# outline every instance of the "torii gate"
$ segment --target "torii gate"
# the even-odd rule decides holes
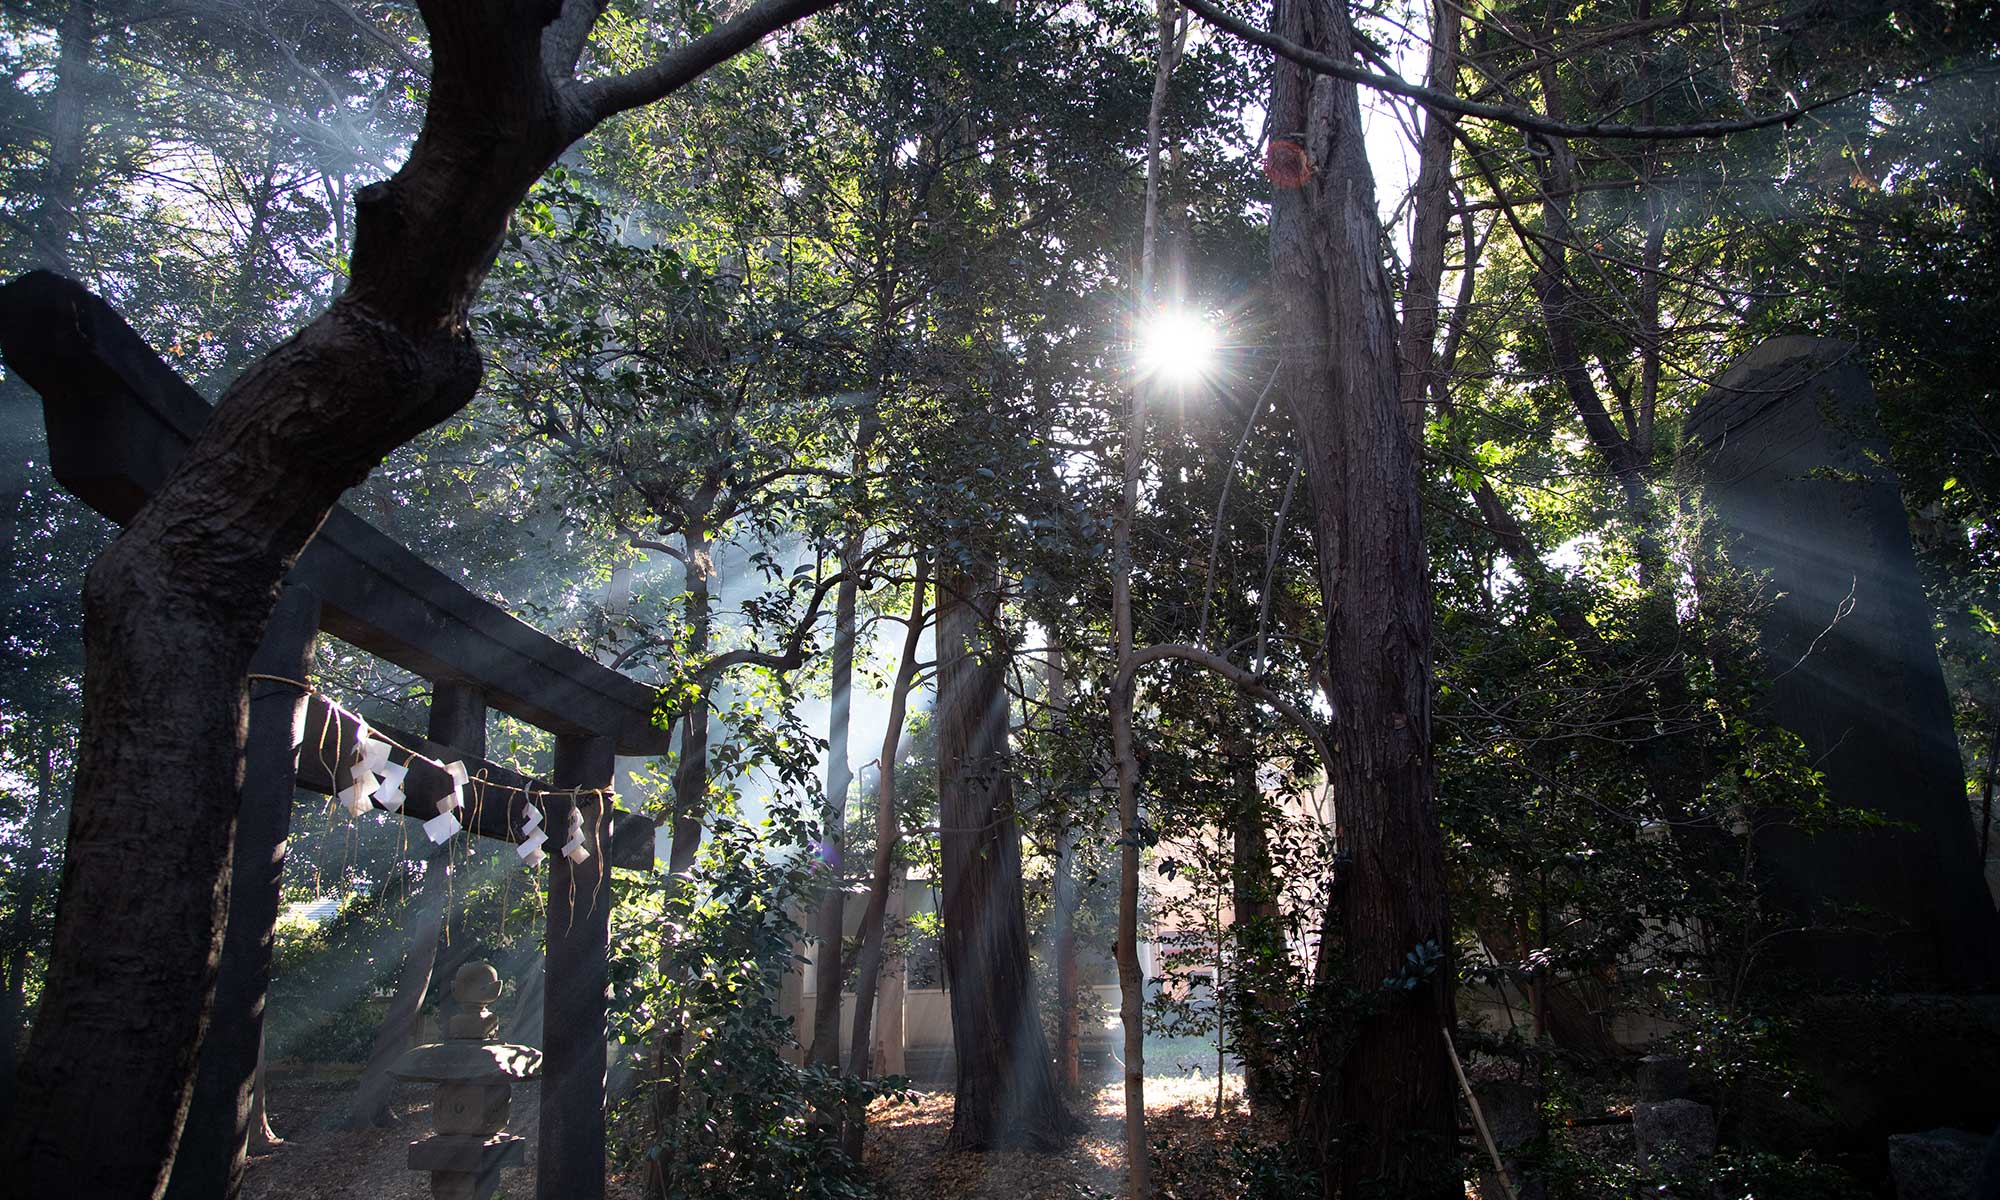
[[[612,786],[615,755],[664,755],[670,735],[655,723],[655,691],[542,634],[453,581],[344,508],[336,507],[293,568],[253,667],[248,736],[224,949],[197,1087],[175,1166],[172,1192],[191,1197],[235,1196],[241,1186],[251,1089],[261,1037],[281,874],[295,786],[331,794],[348,783],[346,751],[356,744],[355,719],[277,680],[306,680],[314,635],[323,630],[432,681],[434,693],[427,738],[383,727],[384,735],[430,759],[459,762],[497,786],[469,799],[461,819],[477,835],[518,843],[530,784],[546,807],[545,824],[557,837],[579,807],[590,857],[580,864],[549,856],[544,1051],[536,1188],[537,1200],[600,1200],[605,1191],[606,1006],[610,867],[653,869],[653,823],[576,793]],[[70,280],[37,270],[0,287],[0,357],[42,396],[52,471],[62,485],[111,520],[125,523],[163,481],[207,419],[211,408],[103,301]],[[535,782],[483,760],[489,706],[556,734],[553,779]],[[452,786],[443,770],[398,751],[392,760],[410,766],[402,815],[428,820]]]

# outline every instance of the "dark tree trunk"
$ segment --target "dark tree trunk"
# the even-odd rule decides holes
[[[1032,983],[1021,877],[1020,842],[1006,757],[1009,711],[1003,676],[1005,641],[998,636],[999,578],[991,565],[969,572],[940,566],[937,723],[942,857],[942,951],[949,989],[957,1072],[953,1123],[946,1146],[964,1151],[1023,1146],[1045,1150],[1059,1146],[1077,1128],[1054,1077]]]
[[[841,949],[845,923],[844,862],[844,814],[852,779],[849,749],[858,592],[855,574],[860,539],[850,536],[840,555],[845,577],[836,589],[835,631],[832,651],[826,796],[822,814],[822,859],[828,873],[815,914],[815,974],[817,979],[813,1033],[808,1062],[837,1068],[843,969]]]
[[[1323,1164],[1327,1193],[1414,1198],[1459,1197],[1454,1086],[1443,1036],[1453,1019],[1442,836],[1436,804],[1431,739],[1431,612],[1419,502],[1419,466],[1398,399],[1396,325],[1381,257],[1381,233],[1354,86],[1278,62],[1273,91],[1273,287],[1286,357],[1281,380],[1297,426],[1310,488],[1328,630],[1329,690],[1338,749],[1332,779],[1344,865],[1326,925],[1321,964],[1373,998],[1349,1040],[1324,1039],[1301,1112],[1302,1134]],[[1344,61],[1355,53],[1346,0],[1276,0],[1274,30],[1284,37]],[[1427,944],[1445,958],[1414,989],[1381,989],[1381,981],[1405,974],[1406,955]]]
[[[1287,948],[1279,912],[1277,886],[1269,851],[1265,807],[1257,779],[1257,763],[1246,754],[1234,763],[1235,785],[1232,800],[1232,923],[1231,928],[1236,972],[1232,985],[1236,1051],[1244,1067],[1246,1097],[1256,1115],[1276,1112],[1283,1096],[1275,1053],[1276,1020],[1283,1007],[1282,994],[1272,980],[1286,966]]]
[[[876,822],[876,847],[868,897],[860,928],[861,945],[855,983],[857,999],[850,1041],[849,1076],[865,1080],[871,1072],[872,1022],[884,957],[886,909],[895,873],[895,858],[900,832],[896,786],[897,761],[909,693],[914,682],[926,608],[927,562],[920,556],[915,564],[912,606],[891,694],[888,720],[879,762]],[[856,1104],[846,1113],[842,1138],[844,1151],[857,1163],[861,1161],[864,1143],[866,1108]]]
[[[276,603],[279,584],[343,491],[362,481],[390,450],[464,406],[478,387],[482,366],[468,329],[471,300],[495,258],[513,208],[563,150],[610,114],[662,97],[775,28],[825,6],[826,0],[764,0],[637,75],[579,83],[572,76],[594,14],[591,6],[484,3],[423,3],[433,61],[425,122],[408,159],[392,178],[358,191],[348,289],[324,314],[263,358],[231,386],[177,468],[90,571],[85,588],[85,700],[65,867],[44,1000],[20,1075],[20,1097],[3,1142],[10,1185],[30,1194],[158,1195],[174,1158],[209,1015],[226,913],[247,714],[245,671]]]
[[[1454,137],[1451,122],[1440,113],[1425,113],[1413,199],[1410,260],[1403,300],[1403,319],[1399,334],[1400,383],[1399,397],[1413,445],[1421,456],[1428,407],[1440,369],[1434,347],[1439,322],[1445,235],[1453,209],[1451,194]],[[1457,4],[1449,1],[1435,5],[1427,79],[1429,87],[1455,94],[1461,14]]]
[[[711,683],[704,677],[697,685],[697,691],[686,714],[681,719],[681,742],[673,783],[673,821],[669,865],[670,872],[683,877],[692,868],[701,843],[709,777],[709,750]],[[692,527],[683,534],[688,563],[686,581],[689,630],[689,652],[692,661],[701,662],[708,657],[712,634],[711,596],[712,544],[704,531]]]
[[[201,1051],[194,1094],[167,1195],[203,1200],[239,1195],[245,1170],[249,1124],[274,951],[274,933],[293,804],[307,695],[299,686],[260,679],[251,685],[244,784],[231,870],[231,897],[214,1002],[214,1023]],[[320,616],[319,599],[303,589],[287,586],[252,664],[257,673],[303,682],[309,680]]]
[[[440,38],[431,119],[403,171],[362,194],[351,287],[327,313],[262,360],[231,387],[180,465],[89,572],[85,588],[86,657],[83,732],[46,1000],[31,1038],[5,1158],[28,1193],[157,1196],[177,1148],[208,1016],[224,925],[247,714],[244,675],[276,601],[278,583],[335,502],[398,444],[463,405],[476,387],[481,369],[463,323],[472,290],[489,265],[510,210],[561,144],[500,120],[490,94],[474,100],[454,58],[474,51]],[[478,136],[499,123],[510,137]]]
[[[1548,1036],[1557,1046],[1588,1059],[1604,1062],[1619,1057],[1622,1052],[1600,1014],[1606,1006],[1600,983],[1588,979],[1552,980],[1542,976],[1532,981],[1530,991],[1537,1036]],[[1514,963],[1525,962],[1532,950],[1525,923],[1518,924],[1498,910],[1476,922],[1480,940],[1501,960]]]

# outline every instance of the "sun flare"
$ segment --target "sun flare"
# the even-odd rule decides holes
[[[1139,341],[1139,365],[1146,374],[1166,382],[1186,385],[1210,375],[1216,365],[1217,340],[1214,328],[1202,317],[1183,311],[1158,312],[1143,324]]]

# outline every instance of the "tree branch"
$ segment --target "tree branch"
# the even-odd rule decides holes
[[[563,0],[559,15],[543,30],[542,57],[544,68],[551,80],[571,79],[592,30],[604,7],[604,0]]]
[[[1139,668],[1147,663],[1170,659],[1179,659],[1203,667],[1228,680],[1245,692],[1263,700],[1296,725],[1311,741],[1321,761],[1329,781],[1333,778],[1334,762],[1318,727],[1304,712],[1276,693],[1250,672],[1208,651],[1184,644],[1171,643],[1151,646],[1136,650],[1131,655],[1125,677],[1117,682],[1119,688],[1129,687]]]
[[[1641,140],[1681,140],[1706,138],[1792,124],[1809,113],[1865,94],[1862,88],[1775,113],[1738,119],[1674,125],[1636,125],[1602,122],[1574,123],[1552,119],[1524,109],[1467,100],[1392,76],[1372,72],[1296,44],[1226,12],[1206,0],[1178,0],[1183,5],[1215,27],[1317,73],[1418,101],[1433,112],[1496,121],[1516,128],[1553,137]]]
[[[575,96],[591,126],[625,110],[656,101],[694,80],[707,70],[746,49],[779,28],[832,6],[837,0],[761,0],[742,14],[638,71],[575,85]]]
[[[738,649],[716,656],[697,668],[694,675],[709,683],[723,672],[738,666],[751,665],[782,671],[796,670],[805,660],[804,643],[817,619],[825,597],[829,591],[849,577],[846,573],[839,573],[820,580],[806,613],[794,627],[787,648],[779,654],[751,649]]]

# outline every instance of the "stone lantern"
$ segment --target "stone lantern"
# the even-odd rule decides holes
[[[398,1079],[437,1084],[432,1103],[433,1135],[410,1144],[408,1167],[431,1172],[432,1195],[440,1200],[486,1200],[497,1190],[502,1167],[519,1165],[525,1157],[526,1139],[502,1133],[508,1120],[512,1085],[539,1073],[542,1055],[531,1047],[493,1042],[498,1020],[486,1006],[500,995],[499,975],[489,963],[472,961],[459,969],[451,983],[455,1009],[445,1022],[445,1041],[418,1046],[404,1054],[389,1070]]]

